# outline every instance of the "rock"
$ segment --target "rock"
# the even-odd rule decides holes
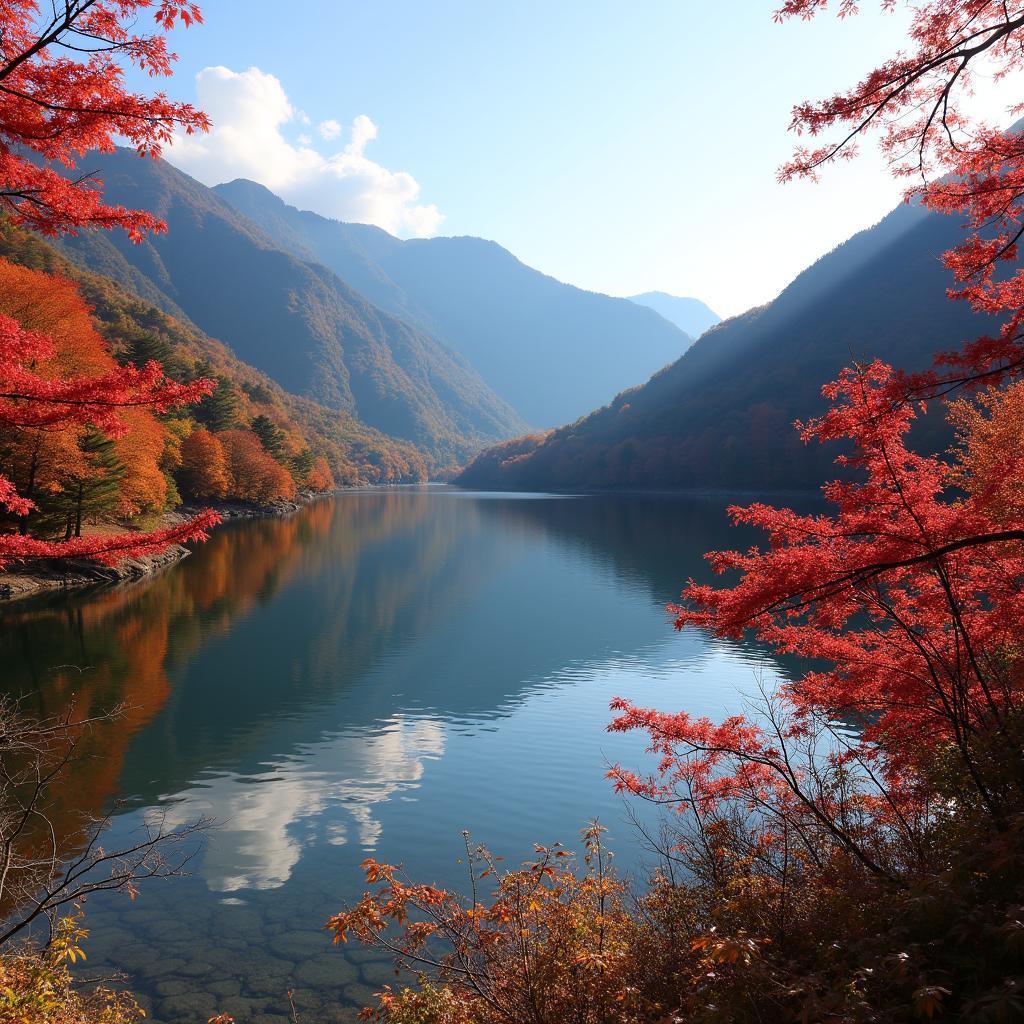
[[[354,983],[345,986],[343,990],[343,996],[350,1004],[358,1009],[362,1009],[366,1007],[376,1007],[378,1001],[373,993],[380,991],[380,987],[374,987],[359,983]]]
[[[370,946],[353,946],[345,948],[345,957],[353,963],[360,964],[371,962],[393,963],[393,955],[385,950]]]
[[[158,996],[165,997],[183,995],[191,991],[193,987],[192,983],[183,979],[175,978],[159,981],[154,988]]]
[[[393,963],[377,962],[367,962],[360,965],[359,972],[363,982],[378,989],[385,984],[395,985],[402,977],[395,972]]]
[[[263,921],[262,914],[255,908],[245,905],[221,905],[212,922],[212,930],[215,934],[230,937],[245,936],[251,939],[255,935],[259,935],[263,929]]]
[[[206,1020],[216,1012],[217,1000],[212,994],[201,991],[194,991],[186,994],[172,996],[162,1000],[158,1005],[157,1012],[159,1017],[168,1021],[178,1021],[187,1022]]]
[[[193,945],[197,938],[195,930],[186,925],[165,919],[148,923],[144,926],[143,931],[150,941],[157,941],[161,947],[175,943],[188,944]],[[140,942],[140,937],[137,935],[132,938],[136,942]]]
[[[302,982],[315,988],[326,987],[340,987],[356,981],[358,977],[358,969],[337,951],[312,957],[299,964],[295,972],[295,977]]]
[[[257,1014],[263,1012],[268,1002],[264,999],[254,999],[236,995],[220,999],[217,1006],[217,1014],[225,1013],[235,1018],[236,1022],[248,1022]]]
[[[290,961],[266,956],[245,965],[246,972],[243,982],[243,994],[261,996],[284,997],[287,989],[293,986],[294,965]]]
[[[277,936],[270,941],[269,948],[278,955],[297,963],[301,962],[309,957],[327,952],[331,949],[332,943],[330,936],[325,932],[307,931],[296,931],[285,933]]]
[[[155,978],[178,973],[181,968],[185,966],[186,961],[179,959],[163,959],[161,958],[149,964],[144,965],[138,973],[145,977]]]
[[[153,964],[160,959],[161,954],[150,946],[142,942],[137,941],[132,943],[127,943],[115,950],[116,962],[120,968],[130,973],[140,972],[145,966]]]
[[[242,987],[241,981],[236,978],[224,978],[204,983],[205,989],[220,997],[234,997],[239,996]]]
[[[214,972],[214,967],[207,962],[195,960],[187,963],[180,969],[178,973],[183,976],[194,978],[202,977],[210,974]]]

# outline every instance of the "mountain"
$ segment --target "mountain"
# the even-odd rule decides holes
[[[110,277],[171,314],[184,315],[202,331],[224,342],[239,358],[261,370],[291,393],[306,396],[324,407],[349,413],[370,427],[417,444],[439,465],[460,461],[483,444],[524,429],[526,423],[487,387],[467,361],[429,334],[376,307],[326,267],[284,251],[264,232],[211,190],[165,162],[139,158],[128,150],[90,155],[90,166],[104,182],[107,201],[151,210],[167,222],[169,231],[133,246],[121,233],[87,232],[60,241],[61,251],[84,268]]]
[[[935,352],[952,349],[993,326],[963,303],[947,300],[945,292],[952,279],[941,263],[941,254],[963,237],[960,221],[907,204],[829,253],[797,277],[773,302],[711,328],[675,363],[582,420],[551,432],[516,439],[482,453],[456,481],[468,486],[502,489],[653,488],[806,489],[836,476],[836,446],[804,445],[790,425],[824,410],[821,387],[854,360],[881,359],[908,370],[928,367]],[[922,419],[916,441],[936,451],[950,438],[938,411]]]
[[[428,478],[430,467],[422,452],[411,443],[388,437],[366,426],[348,413],[328,409],[307,398],[290,394],[264,374],[240,360],[220,342],[204,335],[193,324],[167,313],[110,278],[84,270],[68,261],[51,243],[0,220],[0,258],[74,281],[91,307],[96,326],[119,361],[158,358],[170,374],[181,381],[211,375],[219,379],[218,390],[230,390],[239,425],[250,422],[257,415],[267,416],[296,444],[326,458],[338,484],[356,485],[423,481]],[[194,406],[176,415],[193,415]]]
[[[496,243],[471,237],[400,240],[373,226],[337,222],[287,205],[264,187],[245,179],[218,186],[215,191],[293,256],[322,263],[381,308],[424,331],[431,332],[466,358],[494,391],[535,427],[547,427],[577,418],[625,386],[639,383],[680,355],[693,342],[689,336],[654,312],[629,301],[571,287],[528,267]]]
[[[658,291],[654,291],[628,297],[630,301],[654,310],[695,339],[700,337],[703,333],[720,322],[721,318],[701,300],[690,297],[681,297]]]

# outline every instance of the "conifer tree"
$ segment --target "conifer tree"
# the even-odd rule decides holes
[[[216,376],[216,388],[195,407],[195,416],[198,422],[213,432],[218,433],[233,429],[238,426],[239,398],[232,382],[223,376]]]
[[[285,434],[267,415],[261,414],[253,418],[250,425],[250,430],[258,437],[263,448],[269,454],[277,461],[283,464],[287,462],[285,447]]]

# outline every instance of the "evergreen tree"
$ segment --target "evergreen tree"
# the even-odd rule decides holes
[[[239,397],[231,381],[222,376],[216,376],[217,385],[214,391],[195,407],[196,420],[213,432],[218,433],[232,429],[238,425]]]
[[[255,402],[266,403],[270,403],[273,398],[273,394],[269,388],[258,382],[254,383],[246,381],[242,384],[242,388],[251,400]]]
[[[65,538],[80,537],[83,519],[108,513],[116,508],[120,495],[120,485],[127,472],[125,464],[118,458],[113,440],[97,430],[89,429],[78,442],[90,469],[89,475],[78,478],[77,485],[71,489]]]
[[[250,429],[258,437],[263,448],[269,454],[277,461],[283,464],[287,461],[285,450],[285,436],[282,430],[266,415],[260,414],[251,420]]]
[[[168,364],[173,358],[174,353],[172,347],[165,337],[158,334],[140,330],[133,333],[128,342],[127,351],[127,361],[131,362],[140,367],[151,361],[155,361],[164,366],[166,373]]]
[[[102,432],[90,427],[79,437],[78,446],[84,458],[85,467],[70,474],[63,480],[62,490],[51,497],[37,502],[38,512],[33,517],[32,527],[34,532],[53,535],[62,532],[65,540],[81,536],[83,522],[88,519],[108,514],[117,509],[121,496],[121,484],[127,473],[127,468],[118,456],[114,441]]]
[[[305,482],[314,466],[315,461],[315,457],[310,449],[306,448],[291,458],[290,465],[293,475],[297,481]]]

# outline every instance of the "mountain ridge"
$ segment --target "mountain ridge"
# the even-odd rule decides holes
[[[926,369],[936,352],[951,349],[991,327],[991,321],[946,298],[949,276],[939,256],[963,236],[959,221],[904,204],[872,227],[859,232],[808,267],[772,302],[712,326],[678,361],[571,425],[505,442],[482,452],[457,480],[466,486],[525,490],[613,488],[808,489],[836,476],[837,445],[804,445],[791,424],[816,415],[826,407],[820,389],[852,361],[879,358],[905,369]],[[939,450],[949,442],[948,429],[937,413],[921,419],[914,437],[926,449]]]
[[[723,319],[700,299],[688,296],[677,296],[661,291],[651,291],[635,295],[628,296],[629,301],[653,309],[695,340]]]
[[[430,336],[372,305],[329,269],[281,250],[268,235],[205,186],[163,161],[139,160],[133,153],[122,150],[95,159],[109,201],[149,209],[168,222],[168,233],[133,245],[121,236],[90,232],[60,240],[60,250],[80,266],[114,278],[172,314],[183,314],[205,333],[224,341],[236,355],[269,375],[291,393],[308,396],[321,405],[350,413],[374,429],[416,443],[440,463],[458,462],[485,443],[522,430],[526,423],[486,386],[466,360]]]
[[[215,187],[215,191],[290,252],[323,262],[379,306],[427,331],[464,356],[477,369],[487,384],[534,426],[549,426],[582,415],[623,386],[640,383],[656,370],[676,359],[693,339],[653,311],[632,302],[569,285],[532,268],[496,242],[471,236],[400,240],[375,227],[336,221],[288,205],[263,186],[242,178]]]

